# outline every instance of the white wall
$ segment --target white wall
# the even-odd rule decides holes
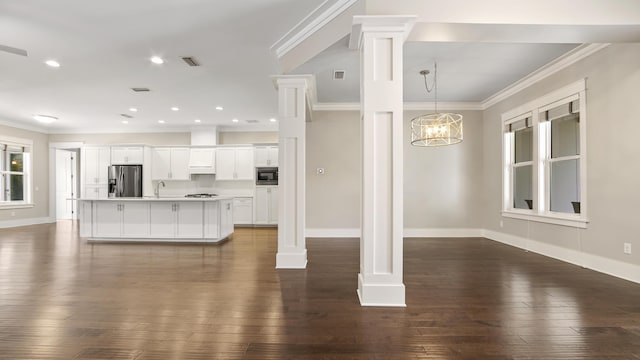
[[[591,263],[613,261],[640,265],[640,226],[638,205],[640,201],[640,162],[636,161],[640,153],[638,138],[640,131],[638,91],[640,81],[640,43],[612,45],[541,81],[484,111],[484,191],[483,210],[478,215],[483,217],[483,226],[490,231],[499,232],[532,241],[540,247],[555,248],[587,266]],[[586,230],[501,217],[501,147],[500,114],[582,78],[587,78],[587,144],[588,217],[589,222]],[[623,254],[623,242],[631,242],[634,252],[631,256]],[[504,227],[500,228],[500,221],[504,222]]]

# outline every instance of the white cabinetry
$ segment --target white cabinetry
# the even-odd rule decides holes
[[[255,146],[255,167],[278,167],[278,146]]]
[[[189,170],[188,166],[189,162],[189,148],[155,148],[152,152],[152,170],[151,172],[152,180],[189,180]]]
[[[278,223],[278,186],[256,186],[255,201],[255,205],[254,224],[261,225],[274,225]]]
[[[144,162],[144,154],[142,146],[112,146],[111,149],[111,163],[115,165],[131,165],[129,164],[142,165]]]
[[[107,198],[108,194],[108,168],[111,164],[110,159],[110,148],[108,147],[83,147],[81,152],[82,162],[82,170],[81,168],[83,186],[82,197],[92,199]]]
[[[253,148],[249,147],[240,147],[238,148],[218,148],[216,152],[216,180],[254,180],[254,155]]]
[[[215,156],[216,150],[215,148],[190,148],[189,165],[189,172],[192,174],[215,174],[216,172]]]
[[[234,225],[249,225],[253,224],[253,197],[238,197],[233,199],[233,219]]]
[[[203,237],[203,202],[152,202],[150,205],[150,237],[155,238],[192,238],[194,239]]]
[[[107,201],[103,202],[95,202],[93,205],[93,236],[100,238],[145,238],[149,236],[149,205],[146,203],[124,202]]]
[[[205,224],[204,228],[205,234],[205,238],[218,238],[222,239],[233,233],[233,203],[231,199],[227,199],[214,202],[205,202]]]

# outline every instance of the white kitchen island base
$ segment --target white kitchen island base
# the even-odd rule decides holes
[[[212,198],[120,198],[96,199],[79,199],[80,223],[80,237],[86,237],[89,241],[168,242],[193,243],[209,243],[222,241],[233,234],[233,197],[214,197]]]

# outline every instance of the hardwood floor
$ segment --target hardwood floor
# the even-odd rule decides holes
[[[77,230],[71,221],[55,224],[0,230],[0,359],[469,359],[640,359],[640,285],[636,284],[482,239],[406,239],[405,249],[406,308],[360,308],[356,294],[359,255],[357,239],[308,239],[309,264],[307,270],[274,270],[277,232],[271,229],[237,229],[233,239],[220,245],[89,244],[77,237]]]

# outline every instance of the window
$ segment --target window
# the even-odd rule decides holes
[[[586,174],[584,153],[585,145],[585,90],[584,81],[580,81],[515,109],[502,115],[504,129],[503,156],[504,160],[503,175],[503,216],[586,228]]]
[[[9,207],[31,206],[31,179],[30,175],[31,171],[31,148],[32,142],[29,140],[14,138],[0,137],[0,207],[4,208]]]

